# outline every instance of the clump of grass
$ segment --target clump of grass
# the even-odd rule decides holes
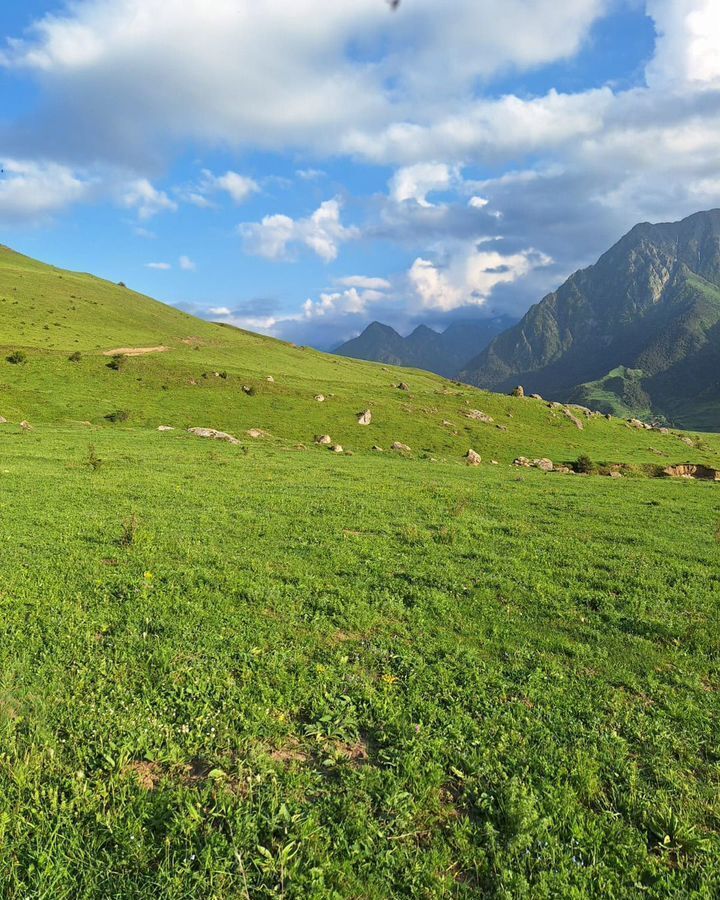
[[[21,365],[26,363],[27,359],[27,354],[20,350],[16,350],[11,353],[6,357],[6,361],[11,364],[16,365]]]
[[[103,464],[103,460],[98,455],[94,444],[89,444],[86,459],[86,463],[93,471],[97,471]]]
[[[118,540],[118,545],[125,547],[129,547],[133,545],[136,538],[139,525],[137,515],[133,514],[124,520],[121,525],[121,534]]]
[[[593,474],[597,469],[597,467],[590,457],[586,454],[582,454],[572,463],[572,467],[576,473],[583,474]]]
[[[124,364],[126,358],[124,354],[115,354],[110,360],[107,364],[107,368],[108,368],[114,371],[120,371]]]
[[[68,357],[68,361],[75,363],[82,361],[82,355],[79,351],[75,351]]]
[[[128,420],[130,416],[129,411],[125,410],[118,410],[107,414],[104,418],[111,423],[115,423],[124,422]]]

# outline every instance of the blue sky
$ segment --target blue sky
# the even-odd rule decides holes
[[[519,315],[578,267],[588,264],[639,220],[670,220],[720,204],[720,8],[716,0],[471,0],[403,0],[396,13],[382,0],[85,0],[5,0],[0,41],[0,242],[48,262],[98,274],[202,315],[305,343],[329,348],[378,318],[406,331],[422,321],[439,328],[456,319],[507,313]]]

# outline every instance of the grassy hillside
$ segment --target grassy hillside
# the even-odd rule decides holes
[[[161,424],[182,428],[204,425],[242,435],[251,428],[268,432],[267,442],[285,446],[303,443],[311,449],[315,435],[328,433],[347,450],[364,453],[376,445],[387,449],[396,441],[410,446],[414,454],[460,459],[471,446],[489,460],[510,462],[519,455],[570,462],[583,452],[600,462],[640,465],[675,462],[718,463],[720,440],[714,436],[698,436],[691,450],[675,436],[639,433],[618,420],[591,419],[580,432],[568,417],[539,401],[506,397],[451,383],[431,374],[345,359],[199,320],[122,288],[89,276],[57,271],[5,250],[0,256],[0,414],[11,421],[107,424],[105,416],[126,412],[125,427],[155,428]],[[124,357],[117,370],[108,367],[112,350],[163,347],[165,351]],[[489,426],[466,417],[475,408],[495,419]],[[357,415],[370,408],[374,419],[369,427],[357,426]],[[10,364],[6,358],[19,350],[27,356],[24,364]],[[410,392],[397,389],[399,381],[407,382]],[[79,351],[79,362],[68,358]]]
[[[616,419],[582,418],[583,429],[542,401],[491,395],[423,373],[336,358],[197,320],[97,279],[58,272],[6,252],[0,256],[0,415],[0,504],[0,897],[63,900],[245,900],[257,898],[585,898],[716,898],[720,893],[720,760],[718,756],[720,484],[686,480],[559,476],[510,466],[518,455],[628,463],[638,475],[671,462],[720,463],[719,437],[639,431]],[[197,439],[183,429],[195,425],[222,428],[239,436],[240,445]],[[112,370],[110,349],[162,347],[168,350],[124,359]],[[354,455],[334,454],[312,442],[326,432]],[[469,469],[461,459],[470,445],[483,454],[484,465]],[[465,418],[473,408],[493,416],[491,425]],[[387,452],[392,440],[410,445],[409,455]],[[370,408],[373,423],[359,427],[356,413]],[[257,441],[244,433],[252,427],[270,432]],[[18,350],[26,361],[6,362]]]

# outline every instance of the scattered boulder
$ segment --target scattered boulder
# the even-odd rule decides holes
[[[269,383],[275,383],[275,381],[274,377],[270,375],[269,377],[268,375],[266,381]]]
[[[534,399],[542,402],[544,398],[540,395],[536,393],[534,393],[530,395],[532,399]]]
[[[499,464],[500,463],[496,460],[491,460],[491,465],[498,466]]]
[[[20,427],[25,431],[33,431],[33,426],[26,420],[24,420],[20,422]]]
[[[332,445],[329,449],[333,452],[337,454],[341,454],[345,452],[342,446],[338,444],[334,444],[336,445]]]
[[[367,410],[359,415],[358,421],[358,425],[367,426],[371,424],[372,420],[372,414],[370,410]]]
[[[481,464],[482,460],[481,456],[477,452],[472,449],[469,449],[465,457],[468,465],[473,466],[477,466]]]
[[[332,445],[332,440],[330,435],[319,435],[314,438],[316,444],[323,445]]]
[[[0,424],[8,424],[8,420],[5,417],[1,416],[0,417]]]
[[[610,478],[623,478],[623,477],[622,473],[616,470],[611,470],[608,474]]]
[[[688,446],[693,447],[694,443],[692,439],[688,437],[684,436],[681,436],[680,439],[682,442]]]
[[[194,428],[189,428],[187,432],[199,437],[223,441],[237,445],[241,443],[237,438],[227,433],[211,428],[202,428],[196,427]]]
[[[522,456],[515,459],[513,463],[514,466],[519,467],[530,468],[532,464],[528,458]]]
[[[254,392],[253,388],[249,385],[243,385],[242,387],[242,391],[247,395],[252,395]]]
[[[519,385],[511,392],[511,396],[518,398],[525,398],[525,392],[523,386]]]
[[[495,421],[492,417],[483,412],[479,410],[472,409],[465,412],[465,417],[472,420],[479,421],[486,424],[491,424]]]
[[[325,402],[325,396],[321,394],[319,394],[314,397],[314,400],[320,403]]]
[[[663,474],[668,477],[707,480],[716,481],[720,482],[720,471],[712,468],[701,465],[683,464],[684,465],[669,466],[663,470]]]
[[[384,452],[383,448],[377,445],[374,445],[372,448],[373,451],[378,452]]]
[[[573,414],[569,408],[564,407],[564,414],[575,426],[579,430],[584,430],[584,426],[580,419],[579,419]]]
[[[252,428],[245,432],[250,438],[256,439],[270,437],[269,433],[261,429]]]
[[[165,425],[160,425],[157,430],[160,432],[167,432],[175,430],[174,427]]]
[[[497,424],[496,427],[499,431],[503,432],[507,432],[509,427],[502,425]]]
[[[411,452],[411,448],[407,445],[400,442],[393,442],[391,449],[395,451],[402,452]]]
[[[400,382],[397,386],[398,389],[404,391],[408,391],[411,389],[410,388],[408,384],[404,382]]]
[[[554,466],[553,462],[549,459],[545,458],[541,458],[533,461],[532,466],[546,472],[551,472],[554,470]]]

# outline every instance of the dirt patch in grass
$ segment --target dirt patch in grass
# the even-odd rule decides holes
[[[140,787],[144,790],[150,792],[156,790],[164,774],[163,768],[159,763],[142,760],[137,760],[129,763],[123,768],[123,774],[128,774],[132,775]]]
[[[153,353],[167,352],[171,348],[161,345],[160,346],[141,348],[119,348],[103,351],[103,355],[108,357],[117,356],[123,356],[132,357],[141,356]]]
[[[300,764],[306,764],[309,760],[309,755],[302,747],[298,741],[294,739],[290,739],[281,746],[274,749],[269,753],[270,757],[273,761],[288,765],[295,763]]]

